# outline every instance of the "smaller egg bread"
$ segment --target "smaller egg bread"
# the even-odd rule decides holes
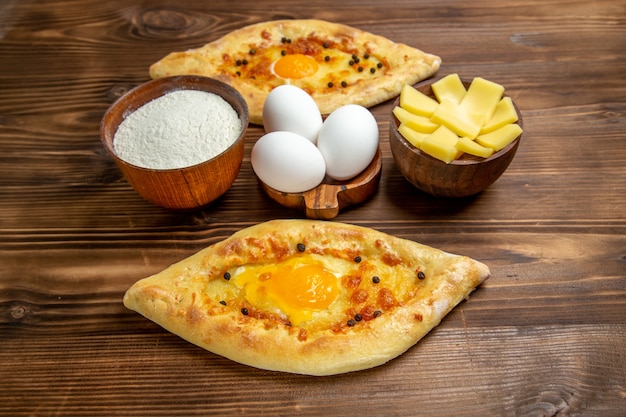
[[[311,220],[273,220],[243,229],[158,273],[135,283],[124,295],[125,305],[180,337],[209,351],[243,364],[263,369],[311,375],[330,375],[366,369],[380,365],[400,355],[413,346],[432,329],[459,303],[490,275],[489,269],[483,263],[364,227],[334,222]]]
[[[149,72],[152,79],[178,75],[198,75],[215,78],[232,86],[239,91],[246,101],[249,109],[249,121],[254,124],[262,124],[263,105],[268,94],[274,88],[281,85],[290,84],[305,90],[316,102],[322,114],[329,114],[337,108],[350,103],[370,107],[397,96],[405,84],[414,84],[435,74],[441,65],[440,57],[402,43],[397,43],[378,35],[345,25],[316,19],[294,19],[261,22],[242,27],[204,45],[184,51],[172,52],[150,66]]]

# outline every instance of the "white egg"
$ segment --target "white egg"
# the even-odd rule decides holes
[[[377,152],[379,140],[379,132],[377,122],[369,110],[362,106],[351,104],[339,108],[330,114],[325,121],[319,133],[317,145],[325,160],[327,175],[336,180],[345,180],[353,177],[360,173],[370,164]]]
[[[293,85],[282,85],[273,89],[268,95],[264,103],[262,116],[263,124],[266,133],[277,131],[287,131],[299,134],[303,136],[315,144],[317,140],[318,134],[323,123],[321,114],[317,105],[311,96],[303,90]]]
[[[251,164],[255,173],[263,183],[279,191],[293,193],[306,191],[315,187],[321,183],[325,176],[325,163],[322,154],[313,143],[301,135],[292,132],[276,131],[263,135],[254,145],[251,154]]]

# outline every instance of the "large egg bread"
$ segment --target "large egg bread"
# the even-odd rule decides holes
[[[470,258],[449,253],[361,226],[314,220],[274,220],[243,229],[153,276],[138,281],[125,293],[124,304],[177,335],[211,352],[257,368],[310,375],[329,375],[365,369],[381,365],[408,350],[441,321],[443,317],[489,276],[489,267]]]

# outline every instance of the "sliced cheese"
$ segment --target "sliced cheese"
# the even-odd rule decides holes
[[[431,133],[437,129],[440,126],[429,119],[431,118],[414,114],[403,108],[399,106],[396,106],[393,111],[394,114],[398,119],[401,123],[405,124],[409,127],[420,132],[425,133]]]
[[[432,122],[445,126],[462,137],[465,136],[474,139],[479,134],[485,118],[482,114],[466,110],[459,105],[448,100],[444,100],[439,105],[437,109],[430,118]]]
[[[450,101],[456,104],[460,103],[466,93],[465,87],[458,74],[451,74],[442,78],[431,85],[431,89],[439,102],[446,100]]]
[[[435,132],[423,139],[420,149],[427,154],[444,162],[449,163],[458,157],[459,152],[456,146],[459,138],[456,133],[444,126],[440,126]]]
[[[438,107],[439,103],[435,100],[419,91],[415,88],[407,84],[403,87],[401,91],[399,103],[401,107],[415,114],[423,116],[430,117]]]
[[[466,137],[462,137],[457,141],[456,148],[461,152],[480,157],[486,158],[490,156],[494,153],[493,148],[485,147]]]
[[[422,140],[429,135],[426,133],[419,132],[411,128],[402,122],[398,128],[398,132],[410,143],[417,148],[421,148]]]
[[[486,158],[505,147],[522,133],[521,127],[516,123],[519,119],[516,109],[510,97],[504,97],[504,87],[498,84],[479,77],[474,78],[467,89],[457,74],[451,74],[432,84],[431,88],[436,100],[409,85],[404,86],[400,94],[399,105],[392,111],[400,123],[398,131],[407,141],[424,152],[447,163],[459,158],[465,153],[476,156]]]
[[[504,97],[499,102],[492,117],[482,128],[480,132],[481,134],[488,133],[500,128],[506,124],[515,123],[519,118],[511,98],[509,97]]]
[[[494,113],[497,105],[503,97],[504,91],[504,86],[480,77],[475,77],[472,81],[460,104],[461,108],[468,112],[482,114],[485,120],[490,120]]]
[[[483,146],[491,148],[495,151],[499,151],[505,147],[518,137],[522,132],[521,127],[517,124],[508,124],[492,132],[480,135],[476,138],[476,142]]]

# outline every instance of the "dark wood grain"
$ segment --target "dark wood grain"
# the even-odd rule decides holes
[[[0,416],[342,415],[367,416],[623,416],[626,409],[626,210],[626,4],[622,1],[377,1],[179,1],[7,0],[0,3]],[[349,24],[442,56],[441,76],[456,72],[467,79],[479,75],[504,85],[524,116],[524,137],[516,156],[504,175],[483,193],[463,199],[436,198],[418,191],[405,180],[393,162],[388,137],[391,102],[372,108],[381,132],[382,171],[378,190],[365,202],[343,209],[334,220],[363,225],[478,259],[490,265],[492,277],[415,347],[385,366],[357,373],[322,378],[267,372],[236,364],[187,343],[123,307],[122,294],[135,280],[150,275],[246,226],[274,218],[304,217],[302,211],[280,206],[262,191],[250,167],[251,146],[263,133],[259,126],[248,129],[242,169],[233,186],[207,209],[181,214],[151,205],[133,191],[99,141],[99,123],[108,106],[129,89],[148,79],[148,66],[169,52],[199,46],[246,24],[274,19],[312,17]]]

